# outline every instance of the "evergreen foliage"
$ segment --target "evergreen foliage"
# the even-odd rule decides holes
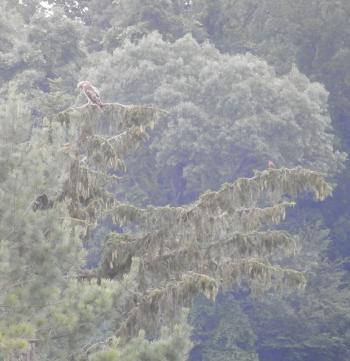
[[[278,223],[284,218],[286,203],[275,204],[286,192],[292,197],[304,190],[311,190],[320,201],[330,194],[331,189],[318,173],[301,169],[284,169],[259,172],[252,179],[239,179],[235,183],[225,185],[217,192],[208,192],[192,205],[178,208],[169,207],[141,209],[116,201],[106,188],[106,182],[115,179],[108,173],[119,168],[126,144],[131,148],[140,140],[147,127],[152,127],[161,110],[145,107],[125,107],[118,104],[107,104],[102,112],[93,106],[70,109],[46,119],[44,128],[35,130],[31,138],[29,133],[21,134],[22,128],[13,122],[5,134],[5,149],[15,164],[7,161],[6,166],[13,171],[4,174],[5,180],[9,177],[17,179],[21,166],[28,171],[16,158],[22,146],[26,144],[24,156],[45,163],[48,158],[44,155],[51,155],[53,168],[41,166],[44,174],[57,175],[50,181],[37,172],[37,166],[31,169],[37,174],[31,177],[39,194],[39,200],[31,189],[24,194],[32,200],[25,209],[28,226],[43,215],[46,222],[35,230],[43,229],[42,245],[36,243],[35,252],[24,265],[42,266],[41,252],[45,251],[45,262],[56,263],[57,238],[73,247],[74,252],[70,252],[71,263],[60,263],[56,271],[51,265],[51,270],[28,284],[17,268],[14,276],[6,267],[6,253],[4,260],[5,273],[24,282],[29,289],[26,294],[20,282],[20,296],[12,290],[3,294],[4,302],[21,321],[18,325],[22,331],[13,331],[11,327],[4,334],[4,354],[12,359],[22,352],[52,355],[60,358],[68,356],[59,346],[82,355],[95,343],[85,347],[78,340],[84,333],[87,338],[91,331],[86,325],[96,326],[103,321],[110,307],[116,311],[107,328],[125,341],[137,335],[142,328],[150,335],[157,335],[160,326],[171,321],[180,321],[183,306],[190,306],[195,295],[202,291],[211,301],[215,299],[219,287],[240,282],[243,276],[252,281],[252,286],[278,287],[288,284],[292,287],[304,287],[304,277],[298,272],[274,267],[264,261],[253,258],[251,242],[257,242],[253,253],[258,257],[270,254],[278,247],[294,248],[290,237],[280,232],[256,232],[262,224]],[[105,253],[110,259],[109,268],[123,271],[112,276],[119,278],[116,284],[106,285],[97,290],[95,283],[78,285],[73,278],[84,278],[79,260],[80,240],[88,235],[78,230],[91,228],[99,219],[110,215],[119,226],[130,225],[124,231],[136,231],[136,238],[144,230],[151,238],[141,238],[138,249],[147,249],[145,253],[136,252],[125,242],[117,242],[118,251],[115,247]],[[21,257],[26,247],[17,236],[17,216],[23,223],[24,216],[16,215],[18,203],[16,188],[6,191],[6,180],[3,184],[3,195],[12,197],[12,202],[4,200],[4,204],[13,203],[11,219],[15,221],[12,226],[5,215],[3,235],[5,250],[13,236],[20,244],[12,250]],[[27,326],[16,311],[25,307],[46,309],[35,316]],[[35,292],[39,297],[36,302],[32,300],[36,283],[49,282],[48,288],[40,288]],[[106,262],[104,258],[97,278],[111,277],[111,273],[103,274]],[[11,114],[5,113],[4,122],[12,118],[16,121],[20,118],[18,113]],[[216,252],[223,240],[230,253]],[[47,321],[42,321],[45,317],[52,320],[52,331],[47,333]],[[12,318],[4,317],[4,327],[13,323]],[[42,202],[43,194],[51,201],[50,205]],[[128,143],[124,143],[122,135],[128,134]],[[68,231],[66,235],[57,233],[59,229]],[[119,253],[122,261],[127,259],[128,265],[119,262]],[[97,351],[107,346],[104,340]],[[51,297],[62,297],[60,302],[51,299]],[[123,288],[128,290],[127,294],[120,293]],[[24,312],[23,319],[27,321],[28,314]],[[12,140],[9,135],[20,137]],[[49,235],[56,240],[49,242]],[[14,146],[20,149],[13,153]],[[71,243],[73,234],[76,243]],[[22,142],[29,138],[31,143]],[[125,243],[128,254],[123,250]],[[32,238],[24,238],[33,243]],[[22,120],[21,127],[27,124]],[[31,274],[23,270],[27,276]]]
[[[334,146],[335,139],[331,132],[331,120],[327,111],[327,92],[320,84],[311,82],[296,69],[282,77],[277,76],[274,69],[260,59],[249,54],[232,56],[220,54],[211,44],[200,45],[189,35],[173,43],[165,42],[159,34],[152,33],[136,44],[126,42],[123,47],[116,49],[112,55],[104,53],[95,56],[83,71],[86,76],[101,84],[107,99],[114,98],[126,103],[136,103],[154,104],[169,111],[152,133],[147,151],[141,151],[126,160],[129,169],[119,189],[119,193],[133,203],[139,204],[176,205],[193,202],[200,194],[208,189],[216,190],[225,182],[231,182],[239,177],[251,177],[253,169],[266,169],[268,160],[272,158],[279,167],[293,168],[298,166],[333,175],[344,167],[345,154],[336,150]],[[108,77],[112,82],[103,82]]]
[[[230,1],[52,0],[46,2],[1,0],[0,5],[0,129],[0,360],[95,360],[186,360],[191,346],[188,338],[191,332],[183,317],[183,309],[191,306],[199,292],[207,297],[195,305],[192,318],[202,345],[196,345],[192,356],[206,360],[238,360],[293,359],[348,360],[347,274],[339,270],[346,262],[330,267],[324,257],[322,233],[313,232],[307,220],[311,212],[294,206],[296,199],[310,193],[320,202],[333,193],[325,178],[344,168],[345,154],[338,151],[328,111],[328,91],[313,79],[324,82],[330,94],[331,111],[339,135],[347,115],[347,73],[348,43],[346,39],[348,5],[342,0],[331,6],[324,0],[292,3],[270,1]],[[75,84],[84,77],[101,87],[105,104],[102,111],[76,97]],[[230,296],[217,297],[221,292],[248,285],[256,296],[266,289],[271,291],[264,303],[250,300],[240,305]],[[97,267],[91,269],[87,254],[92,244],[101,253]],[[346,212],[336,233],[346,251]],[[288,293],[296,289],[305,289],[305,295],[293,294],[289,300],[276,300],[275,293]],[[345,212],[347,203],[336,194],[334,204]],[[277,169],[265,169],[269,158],[277,164]],[[289,211],[293,223],[280,225]],[[337,214],[328,211],[329,223]],[[301,222],[308,224],[302,232],[298,229]],[[310,81],[297,68],[310,75]],[[276,69],[257,56],[267,59]]]

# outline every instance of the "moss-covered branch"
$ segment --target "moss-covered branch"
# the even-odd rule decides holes
[[[150,207],[143,209],[137,208],[130,205],[120,204],[110,213],[114,215],[116,222],[121,224],[134,223],[140,223],[148,229],[158,229],[169,228],[169,226],[183,224],[191,222],[193,224],[203,221],[203,216],[222,216],[223,213],[232,214],[240,209],[249,211],[249,209],[258,207],[262,204],[266,206],[273,205],[280,202],[284,195],[295,197],[302,192],[312,192],[317,200],[322,200],[331,194],[332,190],[328,183],[324,179],[322,174],[309,170],[298,167],[291,169],[282,168],[280,169],[271,169],[260,172],[256,172],[255,176],[251,178],[241,178],[233,183],[224,184],[218,191],[204,193],[197,202],[185,207]]]
[[[205,295],[210,300],[214,301],[217,295],[219,288],[225,289],[238,284],[244,279],[248,281],[254,292],[258,292],[264,289],[271,288],[290,291],[290,290],[303,289],[305,285],[305,278],[302,273],[294,270],[274,267],[269,264],[253,259],[249,259],[236,263],[229,263],[222,265],[221,270],[222,280],[217,280],[204,274],[192,272],[184,273],[180,279],[171,281],[161,288],[148,289],[144,294],[140,293],[134,296],[133,306],[127,313],[127,317],[115,334],[125,340],[137,335],[140,329],[144,329],[148,335],[157,335],[162,325],[178,321],[183,307],[190,307],[195,296],[201,293]]]
[[[51,117],[45,119],[45,125],[49,125],[55,123],[59,123],[67,128],[73,128],[83,125],[95,130],[94,134],[118,134],[123,132],[126,130],[137,127],[141,129],[153,128],[156,120],[162,114],[168,113],[164,110],[150,106],[134,105],[125,105],[117,103],[105,103],[102,111],[93,105],[89,105],[79,108],[70,108]]]
[[[286,208],[294,205],[294,203],[283,202],[270,207],[262,208],[239,208],[231,212],[224,212],[221,214],[211,214],[209,208],[206,212],[198,213],[192,217],[187,217],[187,210],[181,207],[177,208],[164,207],[159,209],[155,208],[140,209],[126,204],[119,204],[113,210],[108,212],[108,214],[113,214],[113,218],[116,224],[124,226],[127,218],[133,228],[137,227],[141,230],[143,229],[149,232],[154,232],[158,235],[159,239],[172,239],[178,242],[198,242],[202,243],[215,242],[216,240],[225,238],[235,232],[246,232],[259,229],[264,224],[278,224],[285,218]]]
[[[213,277],[217,276],[215,271],[218,264],[228,260],[235,262],[248,257],[268,257],[278,249],[287,254],[294,254],[296,242],[295,238],[286,232],[282,231],[267,231],[265,232],[235,233],[230,238],[205,245],[194,243],[185,245],[170,241],[159,241],[152,235],[141,237],[119,234],[110,235],[104,249],[101,264],[101,276],[110,278],[119,277],[127,273],[131,265],[132,257],[143,257],[144,269],[149,286],[156,284],[162,284],[169,279],[180,277],[182,273],[190,271],[208,274]]]
[[[195,296],[201,293],[211,300],[215,300],[218,290],[217,282],[213,279],[205,275],[194,273],[184,274],[181,280],[170,282],[164,287],[150,290],[147,291],[137,299],[136,304],[128,313],[128,315],[116,333],[116,335],[124,340],[137,335],[140,329],[144,329],[149,335],[155,335],[159,333],[161,326],[171,321],[175,322],[180,320],[183,307],[187,307],[191,306],[192,301]]]

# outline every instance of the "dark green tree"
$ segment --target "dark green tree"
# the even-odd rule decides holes
[[[155,104],[170,111],[152,134],[148,148],[127,160],[129,170],[124,181],[125,185],[120,192],[121,196],[139,204],[173,204],[178,205],[192,201],[205,189],[218,189],[223,182],[233,180],[240,176],[251,176],[254,169],[266,169],[268,160],[272,159],[279,166],[294,167],[299,165],[323,172],[333,174],[343,167],[345,155],[334,149],[334,137],[331,132],[331,120],[327,111],[327,100],[328,94],[320,84],[311,82],[295,68],[287,76],[277,77],[274,69],[261,60],[251,55],[228,56],[222,54],[209,44],[199,45],[190,35],[174,43],[164,42],[156,32],[136,44],[127,44],[110,55],[103,53],[94,56],[82,73],[102,87],[102,94],[106,100],[115,98],[125,103],[136,103]]]
[[[8,83],[3,86],[4,101],[1,182],[1,269],[4,275],[0,296],[3,308],[0,326],[1,357],[8,360],[24,358],[53,359],[136,360],[142,358],[184,360],[190,344],[182,337],[189,332],[184,325],[171,335],[163,330],[163,339],[151,344],[146,339],[159,336],[161,325],[180,320],[183,306],[190,306],[194,296],[202,291],[212,301],[219,289],[228,289],[246,279],[254,290],[265,288],[303,288],[306,280],[300,272],[275,266],[269,256],[277,251],[295,252],[295,239],[289,233],[273,229],[282,219],[298,193],[311,190],[320,201],[331,193],[320,172],[332,174],[342,167],[345,155],[334,151],[327,105],[327,93],[318,83],[312,83],[294,67],[288,76],[280,77],[264,62],[252,56],[224,56],[207,44],[201,46],[189,36],[170,45],[155,34],[141,40],[142,36],[155,27],[173,41],[187,31],[195,15],[174,2],[162,2],[160,9],[155,9],[153,2],[90,2],[89,12],[97,18],[84,21],[87,27],[75,19],[83,8],[75,7],[73,2],[60,2],[50,16],[34,2],[23,1],[23,6],[4,5],[12,8],[10,15],[26,31],[15,33],[11,21],[4,20],[4,65],[1,75],[5,81],[12,79],[11,86],[26,93],[17,99],[7,93]],[[107,103],[102,112],[91,106],[75,107],[57,114],[73,100],[72,91],[79,76],[95,80],[102,88]],[[84,246],[98,222],[115,223],[119,231],[108,236],[103,246],[103,254],[98,270],[86,270]],[[124,163],[123,158],[142,141],[158,116],[161,116],[158,128],[151,132],[147,150]],[[125,200],[141,204],[180,204],[191,201],[186,207],[138,208]],[[79,73],[85,55],[80,41],[83,34],[89,51],[104,50],[90,55],[84,70]],[[265,169],[268,158],[278,163],[278,169],[258,171],[250,179],[254,168]],[[126,106],[114,103],[115,99],[127,103],[152,104],[156,106]],[[203,195],[196,201],[198,194],[208,188],[217,189]],[[116,13],[120,6],[128,7],[122,17]],[[118,178],[126,169],[130,176],[124,181]],[[42,128],[35,122],[43,116],[47,116]],[[220,188],[221,182],[236,181]],[[147,334],[138,335],[142,328]]]
[[[136,147],[147,134],[147,128],[153,128],[156,117],[167,116],[167,112],[153,107],[137,106],[127,106],[116,103],[106,103],[102,111],[90,105],[70,109],[46,119],[47,142],[56,146],[65,146],[67,158],[61,165],[62,191],[54,201],[59,203],[64,201],[67,206],[71,220],[84,227],[87,232],[80,235],[85,239],[98,220],[108,218],[122,229],[122,233],[111,233],[105,241],[100,267],[95,270],[82,270],[76,275],[81,279],[95,279],[105,285],[104,278],[111,279],[115,295],[109,327],[120,340],[115,352],[108,340],[97,342],[95,338],[78,352],[82,357],[90,357],[95,352],[103,358],[106,352],[116,361],[122,352],[117,350],[143,330],[150,337],[158,337],[160,328],[174,322],[180,322],[183,307],[189,307],[197,294],[203,292],[209,299],[214,300],[219,289],[227,289],[245,279],[255,291],[265,288],[284,290],[304,287],[305,281],[303,274],[295,270],[276,267],[268,262],[268,257],[277,250],[293,254],[295,250],[295,239],[285,231],[267,230],[270,225],[278,224],[285,216],[286,209],[294,205],[293,201],[284,199],[286,194],[294,199],[300,192],[311,191],[319,201],[330,195],[331,189],[319,173],[301,168],[282,168],[257,172],[253,178],[241,178],[230,184],[223,185],[218,191],[205,193],[195,202],[185,207],[158,207],[138,208],[130,204],[118,201],[106,186],[119,180],[112,173],[125,168],[122,159],[126,152]],[[84,284],[87,290],[95,285]],[[82,334],[77,330],[76,338]]]

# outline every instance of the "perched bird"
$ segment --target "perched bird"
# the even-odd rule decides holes
[[[272,160],[268,160],[268,169],[276,169],[277,168],[273,161]]]
[[[102,110],[103,104],[100,97],[98,89],[93,86],[89,81],[82,81],[77,84],[77,88],[84,92],[84,93],[88,100],[89,105],[90,103],[97,106],[100,110]]]

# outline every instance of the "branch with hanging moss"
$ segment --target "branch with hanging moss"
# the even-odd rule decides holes
[[[201,291],[207,292],[210,298],[215,297],[218,288],[227,289],[243,281],[247,281],[255,293],[270,288],[282,291],[293,289],[303,289],[306,280],[302,272],[273,266],[265,259],[278,249],[292,255],[295,251],[295,238],[285,232],[279,231],[256,232],[264,224],[276,224],[284,219],[286,207],[293,206],[294,202],[280,202],[287,194],[289,199],[305,191],[312,192],[317,200],[322,200],[331,193],[331,188],[325,181],[321,174],[300,168],[258,171],[253,178],[242,178],[231,184],[225,184],[218,192],[206,192],[197,202],[185,207],[150,207],[143,209],[120,203],[106,214],[113,216],[118,224],[129,226],[131,231],[140,230],[139,234],[126,234],[109,236],[103,256],[100,274],[123,279],[129,276],[132,270],[137,304],[126,313],[127,318],[116,334],[124,339],[135,335],[142,327],[151,335],[158,329],[163,321],[175,321],[182,307],[190,305],[194,296]],[[195,280],[183,280],[189,275],[200,275],[200,279],[215,285],[210,288],[196,286]],[[143,260],[138,263],[138,271],[135,271],[135,256]],[[145,228],[149,234],[141,234]]]
[[[312,192],[317,200],[322,200],[331,195],[332,189],[320,173],[297,167],[292,169],[280,168],[282,169],[273,169],[257,172],[255,176],[251,178],[241,178],[233,183],[225,184],[217,191],[204,193],[197,202],[185,207],[149,207],[142,209],[128,205],[121,204],[109,213],[114,217],[116,222],[123,225],[138,222],[148,229],[166,229],[174,225],[189,223],[199,223],[206,214],[206,221],[211,216],[222,216],[223,213],[232,214],[239,209],[247,209],[258,207],[259,204],[272,205],[277,203],[282,199],[285,194],[295,198],[299,193],[306,191]],[[288,203],[292,205],[293,201]]]
[[[110,170],[118,170],[124,172],[126,171],[124,163],[122,159],[127,153],[138,148],[141,144],[142,141],[148,139],[148,135],[145,129],[141,127],[133,127],[121,133],[111,137],[97,134],[90,134],[80,138],[78,145],[74,148],[70,143],[66,143],[61,150],[66,154],[70,155],[72,161],[76,160],[78,153],[85,163],[90,164],[97,168],[106,172]]]
[[[63,191],[58,200],[70,198],[72,200],[70,209],[72,217],[77,218],[87,219],[87,213],[95,214],[109,208],[104,206],[114,204],[111,196],[107,193],[101,194],[101,190],[112,180],[117,179],[107,173],[111,170],[118,170],[125,171],[125,165],[121,158],[128,151],[138,146],[147,135],[146,129],[153,127],[157,118],[166,112],[158,108],[139,106],[126,106],[116,103],[111,103],[106,106],[102,112],[89,106],[84,109],[69,109],[45,120],[48,130],[48,142],[59,145],[63,143],[70,146],[65,148],[65,152],[70,156],[67,166],[69,175],[63,186]],[[103,199],[104,202],[91,202],[93,198]],[[98,205],[98,209],[93,210],[93,204]],[[83,211],[78,208],[84,207]],[[106,175],[102,176],[103,171]],[[86,208],[89,203],[89,209]]]
[[[231,289],[232,285],[241,283],[242,280],[247,281],[254,293],[262,292],[265,290],[272,289],[277,290],[280,292],[290,292],[304,289],[306,285],[306,279],[304,273],[291,269],[273,266],[265,260],[259,258],[255,259],[247,258],[238,263],[233,263],[229,261],[220,265],[219,269],[220,275],[220,284],[223,290]]]
[[[140,146],[141,142],[148,139],[147,129],[142,126],[134,126],[118,134],[111,137],[93,134],[80,141],[79,151],[83,152],[87,155],[87,159],[97,166],[106,169],[111,169],[125,171],[125,166],[122,158],[128,153],[136,149]]]
[[[156,334],[163,323],[176,322],[180,317],[182,308],[190,306],[193,299],[198,293],[203,293],[210,299],[214,301],[219,288],[226,289],[247,279],[252,289],[273,288],[282,290],[286,287],[303,288],[306,281],[302,273],[270,265],[265,258],[277,249],[292,254],[295,250],[295,239],[288,234],[280,231],[258,232],[262,225],[278,224],[284,219],[287,207],[295,205],[290,199],[305,191],[312,192],[317,200],[322,200],[331,194],[331,188],[325,181],[322,174],[301,168],[287,169],[270,169],[257,173],[251,178],[242,178],[230,184],[224,184],[217,192],[206,192],[193,204],[183,207],[150,207],[142,209],[118,202],[104,189],[107,179],[99,174],[112,169],[124,170],[122,159],[126,152],[140,144],[159,116],[167,113],[155,108],[140,106],[126,106],[116,103],[104,104],[102,111],[91,105],[69,109],[47,120],[53,144],[62,144],[62,140],[73,144],[72,159],[68,160],[68,178],[64,186],[62,200],[66,199],[70,216],[91,223],[104,216],[109,216],[126,230],[140,233],[110,236],[105,246],[100,270],[80,271],[77,276],[80,280],[90,280],[104,276],[118,279],[117,283],[123,291],[116,305],[119,327],[115,334],[125,340],[136,335],[142,328],[151,336]]]
[[[154,207],[149,207],[145,209],[141,209],[127,204],[117,204],[115,208],[105,214],[112,216],[113,221],[118,225],[123,227],[130,225],[132,229],[144,230],[147,232],[156,232],[157,236],[160,241],[166,239],[172,240],[172,242],[191,242],[208,243],[225,238],[235,232],[246,232],[256,230],[265,224],[278,224],[285,218],[286,212],[286,208],[293,207],[295,203],[291,202],[283,202],[270,207],[260,208],[239,208],[229,212],[223,211],[223,214],[211,214],[211,208],[205,211],[199,208],[191,217],[187,217],[187,209],[182,207],[162,207],[158,208]]]
[[[83,124],[91,126],[95,129],[102,131],[106,134],[111,134],[120,133],[128,129],[135,127],[139,127],[143,129],[149,128],[153,128],[156,120],[162,115],[168,115],[167,111],[153,106],[131,105],[125,105],[117,103],[105,103],[102,111],[96,107],[90,104],[79,108],[69,108],[49,118],[44,118],[44,125],[49,126],[53,123],[56,122],[69,127],[75,124]],[[94,133],[101,133],[97,131]]]
[[[80,169],[87,172],[89,174],[91,174],[97,177],[101,177],[99,178],[106,184],[113,182],[113,183],[121,180],[122,178],[117,176],[113,174],[107,174],[101,171],[99,171],[92,169],[85,165],[80,162],[79,164]]]
[[[215,300],[218,290],[217,282],[208,276],[194,273],[189,273],[184,275],[180,281],[169,282],[165,287],[156,289],[148,290],[137,300],[136,305],[128,312],[127,317],[116,332],[116,336],[125,341],[132,337],[136,336],[141,329],[145,330],[150,335],[156,335],[159,331],[162,325],[170,321],[175,321],[181,318],[183,307],[187,307],[191,306],[193,298],[200,293],[204,294],[208,299]]]
[[[307,191],[313,193],[316,200],[321,201],[332,194],[332,188],[325,180],[323,174],[305,168],[298,167],[292,168],[269,169],[262,171],[256,171],[254,177],[248,178],[238,178],[235,182],[224,184],[218,192],[205,192],[194,205],[191,211],[197,208],[222,210],[223,209],[228,210],[240,207],[254,207],[263,201],[269,204],[273,204],[278,201],[286,194],[292,197],[296,197],[299,193]]]
[[[88,137],[85,142],[84,146],[86,154],[86,161],[91,162],[99,168],[116,170],[125,171],[125,167],[124,163],[121,158],[121,152],[119,152],[119,149],[115,149],[114,145],[111,140],[112,139],[99,135],[95,134]]]
[[[141,144],[141,142],[148,139],[146,128],[135,126],[111,137],[107,137],[95,134],[87,137],[85,141],[80,144],[80,152],[85,151],[88,160],[93,162],[97,166],[106,169],[120,170],[125,172],[125,166],[122,158],[128,153],[138,148]]]
[[[112,194],[102,189],[112,181],[119,180],[119,177],[103,173],[90,168],[85,165],[77,159],[71,162],[69,170],[69,174],[66,181],[64,182],[62,195],[60,196],[61,200],[68,197],[69,198],[78,200],[87,204],[87,203],[95,198],[99,199],[104,198],[108,200],[113,198]]]
[[[221,279],[216,279],[207,275],[191,272],[183,274],[180,280],[169,281],[164,287],[147,290],[144,294],[140,293],[141,297],[137,298],[135,306],[127,312],[127,317],[116,332],[116,336],[126,341],[132,337],[136,336],[141,329],[145,330],[148,335],[156,336],[162,325],[174,322],[180,319],[183,307],[190,307],[195,296],[201,293],[205,295],[209,300],[215,301],[219,289],[227,289],[238,284],[244,280],[248,282],[253,292],[257,294],[264,289],[277,289],[281,291],[301,290],[305,287],[306,281],[303,273],[293,270],[274,267],[267,263],[256,259],[248,259],[236,264],[228,262],[220,267]]]
[[[183,246],[178,244],[171,248],[152,244],[150,248],[142,247],[138,241],[130,242],[109,243],[108,249],[103,252],[102,260],[100,268],[102,277],[121,278],[128,270],[131,264],[132,257],[142,257],[145,277],[146,287],[153,287],[158,284],[164,284],[167,280],[180,277],[184,273],[189,271],[207,274],[212,277],[217,277],[217,265],[225,261],[229,260],[234,263],[239,262],[242,258],[267,257],[277,250],[288,255],[295,254],[296,250],[296,238],[284,231],[267,231],[265,232],[235,233],[232,237],[223,241],[219,241],[205,246],[196,243]],[[151,248],[151,252],[146,251]]]

